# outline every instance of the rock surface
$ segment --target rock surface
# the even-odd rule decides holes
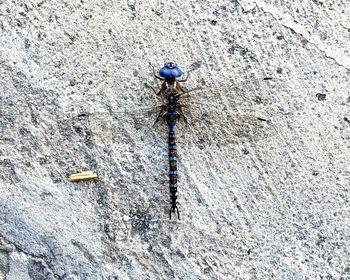
[[[350,279],[350,169],[349,165],[350,151],[350,3],[346,1],[270,1],[264,0],[218,1],[49,1],[0,1],[0,92],[1,96],[0,279],[14,280],[35,279]],[[145,83],[156,85],[150,64],[160,67],[169,59],[176,61],[185,71],[193,70],[186,85],[190,88],[201,86],[211,88],[188,99],[192,111],[191,126],[178,125],[180,221],[168,219],[167,159],[166,124],[152,125],[157,114],[143,109],[160,103]],[[67,181],[69,174],[90,169],[98,174],[98,180],[73,183]],[[258,83],[254,79],[268,76],[280,78]]]

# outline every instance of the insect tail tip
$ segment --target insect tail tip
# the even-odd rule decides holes
[[[172,206],[170,209],[169,216],[170,221],[172,216],[171,215],[172,213],[177,214],[178,221],[179,219],[180,221],[180,216],[178,207],[176,206]],[[175,211],[176,209],[176,213]]]

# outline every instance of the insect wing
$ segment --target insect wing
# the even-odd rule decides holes
[[[247,106],[251,106],[253,104],[259,104],[268,101],[267,96],[272,97],[271,93],[270,95],[271,90],[281,85],[282,79],[276,78],[263,78],[259,79],[254,79],[242,82],[237,85],[225,85],[221,86],[211,85],[203,87],[197,87],[193,89],[185,89],[189,91],[183,95],[183,99],[192,103],[210,104],[217,103],[226,103],[221,101],[227,100],[234,105],[238,106],[244,104]]]
[[[133,129],[136,134],[138,130],[142,134],[148,133],[148,131],[152,131],[152,127],[161,108],[154,106],[153,107],[131,108],[127,110],[119,111],[109,111],[83,110],[81,109],[73,114],[65,115],[61,121],[72,127],[76,131],[93,135],[95,141],[100,141],[106,144],[111,144],[119,142],[127,143],[133,140],[126,138],[130,137],[130,129]]]
[[[278,113],[269,106],[277,101],[273,93],[277,91],[279,80],[263,79],[258,79],[250,83],[246,82],[242,87],[232,86],[211,87],[201,88],[197,90],[191,91],[184,95],[183,100],[184,106],[183,110],[188,119],[191,124],[191,131],[196,132],[198,139],[205,140],[212,142],[214,138],[216,143],[228,143],[237,141],[237,138],[246,138],[251,139],[266,138],[276,131],[273,125],[273,118]]]

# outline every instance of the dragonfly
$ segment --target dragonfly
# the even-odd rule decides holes
[[[173,61],[167,61],[157,74],[153,66],[153,74],[156,79],[161,81],[161,85],[159,89],[155,88],[147,83],[146,86],[151,89],[158,99],[159,105],[153,106],[149,108],[129,109],[119,112],[87,112],[79,114],[80,118],[92,116],[104,118],[106,114],[112,117],[117,121],[121,121],[123,116],[141,119],[141,126],[145,124],[150,115],[153,116],[152,127],[155,127],[162,120],[166,123],[168,132],[168,159],[169,165],[168,172],[169,204],[170,202],[169,219],[175,214],[180,220],[180,213],[178,203],[178,180],[177,147],[176,143],[177,137],[177,130],[179,122],[185,123],[185,131],[188,126],[193,131],[197,131],[197,138],[203,141],[208,138],[210,133],[216,135],[216,142],[226,142],[235,137],[254,138],[257,134],[262,133],[265,137],[269,131],[274,129],[266,111],[259,114],[252,115],[248,112],[253,112],[257,113],[263,107],[274,100],[262,97],[253,90],[248,93],[242,88],[242,84],[237,86],[229,87],[220,87],[202,86],[189,89],[183,84],[188,81],[191,70],[187,73],[186,77],[181,78],[184,73],[180,67]],[[250,80],[248,82],[258,85],[262,83],[266,85],[274,79],[270,77],[265,77],[260,79]],[[232,115],[232,111],[237,113]],[[213,116],[216,115],[215,122]],[[240,109],[239,113],[236,109]]]

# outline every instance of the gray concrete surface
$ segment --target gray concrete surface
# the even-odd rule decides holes
[[[0,1],[1,184],[0,189],[0,279],[12,280],[37,279],[350,279],[349,185],[350,93],[350,2],[346,0],[264,1],[149,1],[62,1]],[[156,116],[142,109],[160,104],[145,83],[155,84],[150,63],[160,68],[167,59],[175,60],[184,70],[195,69],[186,85],[190,88],[201,86],[211,89],[191,96],[190,103],[192,126],[181,125],[178,133],[180,221],[168,219],[167,159],[166,125],[151,126]],[[68,175],[83,170],[94,170],[99,180],[76,183],[67,182]],[[254,79],[268,76],[279,77],[271,82],[255,83]]]

